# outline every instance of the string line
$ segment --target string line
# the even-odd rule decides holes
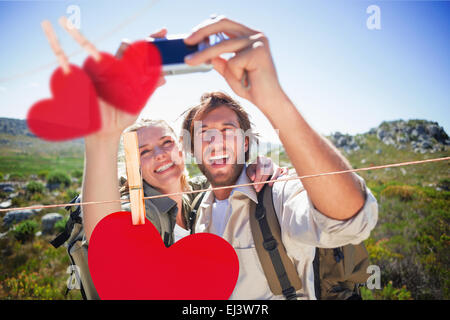
[[[179,192],[143,197],[143,200],[160,198],[188,194],[200,193],[202,192],[220,190],[247,186],[251,186],[270,183],[312,178],[316,177],[348,173],[381,169],[386,168],[398,167],[418,164],[442,161],[450,160],[450,157],[441,157],[443,158],[438,158],[405,162],[383,165],[361,168],[315,174],[300,176],[283,177],[271,180],[226,186]],[[40,209],[64,207],[77,206],[82,205],[103,204],[117,202],[129,202],[131,199],[120,199],[116,200],[94,201],[88,202],[72,203],[49,205],[21,207],[5,209],[0,209],[0,212],[5,212],[9,211],[33,209]]]

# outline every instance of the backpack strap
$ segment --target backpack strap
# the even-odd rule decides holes
[[[316,247],[315,252],[315,256],[313,262],[314,283],[315,295],[317,300],[321,300],[321,292],[320,265],[320,252],[319,248]]]
[[[50,243],[52,245],[56,248],[60,247],[64,243],[69,239],[72,233],[75,224],[82,224],[82,220],[80,216],[81,210],[81,206],[68,206],[64,208],[71,213],[65,226],[64,231],[57,235]],[[81,202],[78,195],[72,199],[70,203],[74,203]]]
[[[197,214],[198,209],[201,203],[204,196],[205,196],[206,192],[202,192],[196,196],[192,203],[192,209],[189,214],[189,222],[190,234],[194,234],[194,224],[196,220]]]
[[[273,203],[272,192],[272,188],[265,185],[258,195],[258,203],[255,210],[250,215],[250,224],[257,253],[270,288],[274,295],[284,295],[287,300],[296,300],[296,291],[302,287],[302,282],[292,261],[288,256],[285,248],[281,240],[281,230]]]

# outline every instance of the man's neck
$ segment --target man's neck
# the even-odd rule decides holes
[[[234,187],[229,187],[231,188],[227,188],[216,190],[213,191],[214,194],[216,199],[219,200],[223,200],[228,199]],[[242,173],[242,171],[241,172],[234,182],[233,182],[229,185],[232,186],[236,184],[239,179],[239,178]],[[223,186],[216,186],[212,184],[211,184],[213,188],[216,187],[225,187]],[[246,170],[245,166],[243,169],[244,170]]]
[[[223,200],[227,199],[230,195],[232,191],[232,188],[229,188],[225,189],[215,190],[213,191],[216,199],[219,200]],[[214,185],[213,188],[215,187]]]

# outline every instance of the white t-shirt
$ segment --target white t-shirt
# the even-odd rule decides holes
[[[175,224],[174,233],[174,243],[183,238],[189,235],[190,235],[190,231],[183,228],[177,224]]]
[[[230,216],[231,210],[229,207],[229,202],[228,197],[227,199],[221,200],[215,199],[212,206],[212,213],[211,230],[210,228],[211,233],[221,236],[223,235],[225,228]]]

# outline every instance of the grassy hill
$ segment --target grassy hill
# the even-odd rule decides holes
[[[379,222],[369,238],[365,242],[371,257],[371,264],[380,266],[382,286],[380,290],[363,289],[364,299],[450,299],[450,293],[450,163],[446,161],[405,167],[366,171],[360,173],[379,202]],[[23,120],[0,118],[0,183],[13,184],[14,193],[0,191],[0,204],[10,201],[12,207],[36,204],[64,203],[68,201],[80,190],[84,148],[82,140],[60,143],[52,143],[41,141],[28,132]],[[47,213],[56,212],[68,217],[63,209],[43,209],[29,220],[15,224],[12,229],[0,224],[0,299],[81,299],[80,293],[76,290],[64,296],[68,276],[66,272],[69,261],[65,248],[54,249],[48,242],[63,226],[63,220],[55,229],[54,234],[34,234],[39,231],[40,219]],[[386,122],[366,133],[352,136],[336,133],[328,137],[346,157],[354,168],[449,156],[447,135],[434,123],[418,120],[405,122]],[[51,175],[57,172],[67,175],[69,185],[63,185],[52,191],[46,187]],[[276,155],[281,165],[290,167],[290,161],[282,149]],[[32,230],[29,241],[19,242],[17,235],[20,230],[28,230]],[[191,175],[198,174],[198,169],[192,165],[187,167]],[[31,221],[37,222],[38,228],[33,227]],[[6,214],[0,212],[0,222]]]
[[[63,171],[69,173],[78,170],[83,170],[84,156],[84,143],[83,139],[57,143],[44,141],[35,137],[27,128],[25,120],[4,118],[0,118],[0,177],[10,174],[17,174],[23,176],[25,180],[31,175],[36,175],[41,171]]]
[[[379,220],[369,239],[365,241],[372,263],[381,267],[382,290],[363,290],[366,299],[450,299],[450,161],[439,162],[359,172],[379,202]],[[355,169],[386,164],[445,157],[450,155],[447,146],[443,151],[419,153],[411,144],[399,149],[397,145],[387,145],[374,133],[366,133],[352,137],[357,141],[361,141],[358,150],[346,152],[346,148],[338,148]],[[279,157],[282,165],[290,166],[290,162],[285,152],[281,152]]]

